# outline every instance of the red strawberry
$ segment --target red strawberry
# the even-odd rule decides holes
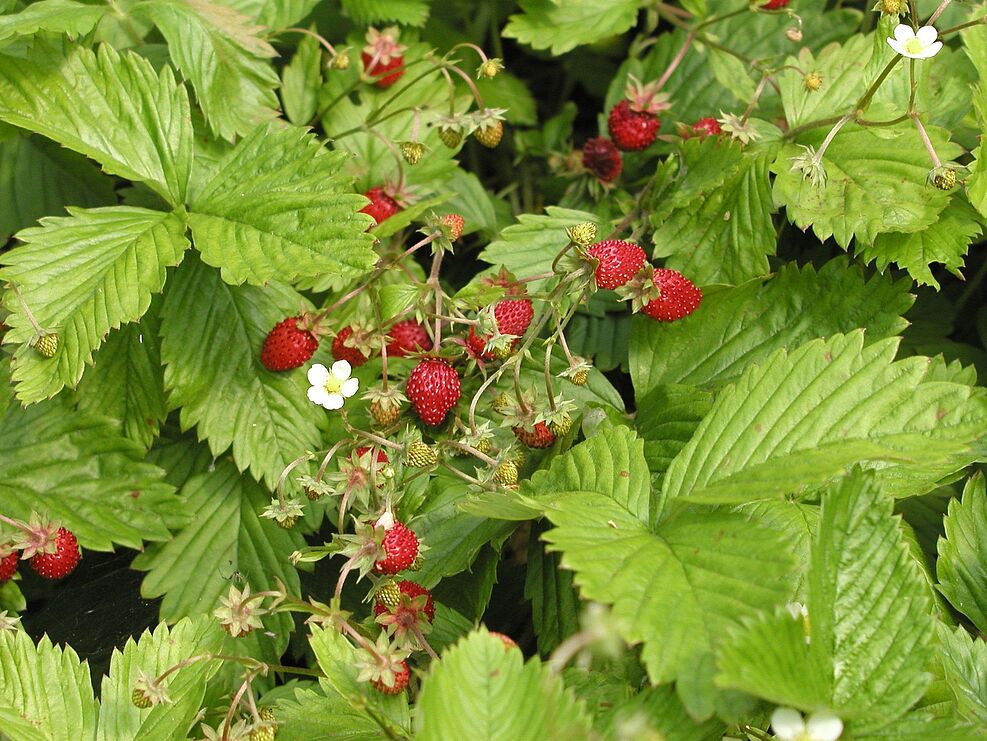
[[[396,584],[401,594],[406,595],[409,599],[413,599],[421,595],[426,595],[427,597],[423,610],[429,622],[433,622],[435,616],[434,599],[429,591],[417,583],[408,580],[404,580]],[[401,604],[389,605],[378,599],[374,604],[373,610],[375,615],[380,615],[386,612],[393,612]]]
[[[397,201],[381,187],[377,186],[362,194],[372,202],[359,211],[368,214],[379,224],[399,212],[401,208]]]
[[[346,360],[352,367],[359,367],[368,361],[368,357],[362,353],[359,349],[345,344],[347,339],[352,335],[354,331],[352,327],[348,326],[338,332],[332,343],[332,351],[333,357],[337,360]]]
[[[441,223],[449,228],[451,232],[451,237],[452,241],[458,240],[462,234],[465,227],[465,219],[459,214],[451,213],[442,217]]]
[[[663,268],[655,268],[653,281],[660,291],[660,297],[647,303],[642,309],[644,313],[656,320],[664,322],[675,321],[691,314],[698,308],[702,299],[702,293],[700,289],[682,274],[674,270]]]
[[[362,50],[361,57],[366,74],[375,78],[374,84],[381,88],[389,87],[399,80],[404,74],[404,54],[406,47],[398,42],[398,37],[396,29],[387,29],[380,31],[375,28],[369,28],[366,37],[367,43]]]
[[[386,452],[382,449],[378,449],[377,456],[377,463],[381,465],[389,463],[389,459]],[[372,449],[368,446],[360,446],[356,448],[356,454],[358,458],[361,457]]]
[[[514,348],[520,342],[520,338],[527,330],[533,318],[534,313],[531,299],[505,299],[498,302],[495,306],[493,311],[498,330],[502,334],[515,335],[519,338],[512,343]],[[490,338],[481,338],[472,326],[465,343],[475,356],[490,360],[493,356],[485,350],[486,343]]]
[[[0,584],[1,584],[11,579],[17,570],[19,555],[17,551],[13,551],[0,559]]]
[[[789,4],[790,0],[770,0],[760,8],[763,10],[777,10],[785,7]]]
[[[39,553],[33,556],[29,562],[32,568],[43,577],[54,580],[63,578],[70,574],[76,567],[81,557],[77,541],[74,535],[67,529],[60,527],[57,532],[55,544],[57,550],[53,553]]]
[[[518,426],[513,428],[513,432],[520,441],[528,447],[536,449],[541,449],[549,447],[555,442],[555,436],[547,424],[543,422],[539,422],[529,429]]]
[[[380,692],[389,695],[396,695],[401,693],[407,687],[410,676],[410,671],[406,661],[400,661],[400,671],[394,672],[394,682],[392,686],[388,687],[380,678],[374,679],[371,682],[372,686]]]
[[[613,180],[620,174],[622,167],[622,158],[616,146],[609,139],[602,137],[588,139],[584,145],[582,162],[584,167],[600,180],[604,182],[609,182]]]
[[[406,383],[405,392],[421,418],[428,425],[438,425],[444,420],[448,412],[456,406],[461,394],[461,386],[458,373],[444,359],[428,358],[419,363],[409,376]]]
[[[387,344],[387,355],[393,357],[404,357],[410,354],[431,349],[432,345],[431,339],[423,326],[415,320],[407,320],[394,324],[388,332],[391,341]]]
[[[592,245],[586,253],[600,262],[595,270],[595,279],[598,288],[612,290],[624,285],[643,267],[647,259],[643,250],[636,244],[620,240],[605,240]]]
[[[299,326],[302,317],[296,316],[287,318],[277,324],[268,334],[262,347],[260,359],[265,368],[271,371],[283,371],[301,366],[310,359],[318,347],[319,341],[314,333]]]
[[[629,100],[623,99],[611,110],[608,121],[608,128],[611,138],[618,148],[624,151],[636,151],[645,149],[654,142],[660,127],[660,119],[650,111],[634,109]]]
[[[393,575],[407,569],[414,561],[419,549],[419,542],[415,533],[400,522],[395,521],[385,534],[382,545],[385,555],[383,559],[377,561],[374,566],[374,572]]]
[[[714,117],[700,118],[692,127],[694,134],[701,137],[718,135],[722,133],[722,129],[719,123]]]
[[[380,88],[386,88],[396,83],[404,74],[404,56],[392,56],[386,63],[379,59],[375,61],[371,55],[364,51],[360,54],[366,72],[369,76],[377,78],[373,83]]]

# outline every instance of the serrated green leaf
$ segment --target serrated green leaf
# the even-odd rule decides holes
[[[534,126],[538,124],[538,116],[535,99],[530,91],[526,82],[507,71],[501,71],[494,78],[480,79],[476,84],[487,107],[507,109],[504,115],[506,123],[517,126]]]
[[[635,729],[634,733],[643,734],[648,730],[666,741],[719,741],[723,738],[725,729],[724,724],[715,718],[699,723],[690,716],[670,685],[655,688],[646,688],[631,698],[616,705],[610,715],[610,732],[615,739],[620,737],[622,727]],[[642,719],[646,725],[642,727]]]
[[[799,144],[818,149],[827,133],[825,129],[816,129],[798,136],[797,144],[789,144],[782,149],[772,168],[776,175],[774,190],[775,203],[786,208],[789,221],[804,230],[810,227],[821,241],[832,237],[845,249],[854,238],[866,244],[885,232],[916,232],[933,224],[947,204],[949,195],[928,186],[927,177],[931,167],[925,147],[913,126],[904,124],[884,129],[881,137],[866,128],[847,124],[825,150],[823,161],[827,175],[825,185],[814,185],[792,170],[792,158],[806,154]],[[961,150],[948,142],[948,133],[936,127],[927,127],[929,137],[942,160],[947,163],[960,154]]]
[[[641,441],[625,428],[614,427],[604,436],[595,436],[554,460],[549,470],[532,476],[531,487],[555,528],[542,537],[562,554],[562,567],[573,570],[582,598],[611,604],[624,640],[644,643],[641,656],[653,684],[673,681],[709,653],[728,627],[768,606],[785,602],[790,594],[791,551],[781,545],[783,537],[737,514],[719,510],[706,513],[682,512],[657,524],[649,498],[650,482]]]
[[[169,536],[168,527],[184,522],[180,501],[175,495],[172,487],[163,482],[163,470],[142,461],[144,452],[139,445],[121,436],[109,419],[74,410],[61,400],[25,409],[12,401],[0,409],[0,483],[5,515],[27,519],[33,511],[46,513],[73,531],[84,549],[111,550],[115,543],[138,549],[145,540],[166,540]],[[0,370],[0,384],[6,384],[5,374]]]
[[[192,84],[199,104],[212,131],[216,136],[233,141],[237,135],[246,135],[258,125],[277,116],[278,101],[274,91],[280,80],[268,61],[278,54],[261,35],[263,27],[252,24],[249,18],[230,7],[205,0],[156,0],[138,7],[154,23],[168,42],[169,54],[175,65]]]
[[[132,696],[139,669],[155,678],[182,661],[197,655],[221,652],[225,637],[218,622],[210,616],[201,616],[194,620],[185,618],[170,628],[162,622],[152,633],[145,631],[136,643],[131,637],[121,650],[114,650],[110,663],[109,673],[102,680],[100,697],[98,741],[117,741],[124,738],[139,741],[164,741],[185,736],[199,713],[208,680],[220,670],[221,662],[214,660],[197,661],[170,674],[165,684],[170,702],[142,710],[133,705]]]
[[[55,647],[46,635],[36,645],[26,633],[19,631],[0,631],[0,726],[12,741],[46,741],[50,739],[71,739],[81,741],[95,741],[98,705],[94,698],[88,665],[81,662],[71,647]]]
[[[32,225],[43,216],[61,215],[66,206],[91,207],[109,205],[116,202],[112,179],[104,176],[86,159],[43,138],[32,136],[16,136],[0,143],[0,191],[6,195],[0,202],[0,240],[6,242],[13,233]]]
[[[75,387],[108,331],[138,320],[148,309],[153,294],[160,292],[165,284],[166,268],[179,264],[188,246],[183,220],[176,214],[122,206],[86,210],[69,208],[70,217],[45,217],[40,226],[22,231],[17,236],[24,244],[2,255],[0,278],[17,285],[24,302],[42,328],[59,334],[59,350],[54,358],[43,358],[30,344],[37,332],[13,290],[4,295],[6,307],[12,312],[6,321],[11,327],[3,343],[21,343],[14,355],[12,376],[20,399],[27,404],[53,396],[66,386]]]
[[[515,39],[536,49],[549,49],[553,55],[563,54],[580,45],[594,43],[625,32],[635,24],[640,4],[637,0],[616,0],[602,5],[594,0],[520,0],[519,4],[523,13],[510,16],[503,32],[504,36]]]
[[[982,726],[987,725],[987,644],[982,639],[973,637],[962,627],[953,630],[940,623],[937,627],[941,658],[947,682],[962,716]]]
[[[531,602],[532,619],[540,653],[547,656],[565,639],[579,630],[579,600],[574,586],[572,573],[560,568],[561,557],[556,553],[547,553],[536,535],[541,529],[536,522],[532,524],[532,536],[529,541],[527,566],[523,596]]]
[[[92,30],[105,14],[110,10],[109,6],[95,6],[69,0],[42,0],[27,6],[18,13],[0,17],[0,42],[5,42],[14,37],[35,34],[41,31],[76,36],[85,34]]]
[[[65,57],[48,47],[39,46],[29,60],[0,55],[0,120],[43,135],[100,163],[106,172],[146,184],[173,206],[184,202],[192,160],[192,130],[188,97],[183,87],[177,84],[168,66],[158,75],[146,59],[131,53],[121,54],[105,43],[96,52],[77,46]]]
[[[665,473],[674,458],[689,441],[702,420],[712,407],[713,395],[696,388],[682,385],[659,385],[640,398],[636,420],[638,433],[645,439],[644,453],[653,474]]]
[[[504,741],[523,738],[541,739],[558,738],[578,740],[590,738],[590,719],[583,706],[553,673],[536,658],[525,663],[520,650],[506,649],[500,639],[481,628],[442,654],[439,661],[433,663],[423,682],[416,713],[416,737],[423,741],[470,738]]]
[[[168,409],[165,396],[158,335],[160,323],[153,308],[137,323],[127,325],[111,333],[95,358],[93,368],[84,376],[75,395],[79,409],[95,414],[102,413],[120,421],[124,435],[146,448],[150,447],[167,415]]]
[[[302,129],[262,126],[245,138],[223,159],[215,176],[196,194],[189,217],[194,242],[206,263],[222,269],[223,279],[230,283],[264,285],[270,281],[291,281],[301,277],[332,275],[355,277],[372,268],[378,258],[372,249],[372,237],[364,232],[373,219],[357,212],[367,201],[351,191],[349,179],[340,172],[344,154],[326,151],[316,138]]]
[[[632,318],[626,311],[625,305],[621,305],[621,313],[609,312],[601,317],[577,311],[565,329],[566,339],[573,354],[592,359],[594,367],[605,372],[619,368],[626,369],[628,360],[628,348],[632,332]]]
[[[174,284],[166,295],[162,311],[161,356],[166,365],[165,382],[172,403],[181,406],[181,423],[186,430],[196,424],[199,437],[207,441],[215,456],[220,456],[232,445],[233,458],[240,470],[250,469],[256,478],[264,481],[273,489],[284,467],[305,451],[317,449],[321,443],[320,429],[325,423],[325,411],[307,400],[308,385],[304,372],[273,373],[263,368],[258,354],[267,334],[276,323],[295,314],[304,303],[300,295],[281,284],[273,283],[262,289],[251,286],[234,287],[222,282],[219,272],[190,257],[176,274]]]
[[[790,129],[818,119],[823,119],[842,114],[851,109],[870,83],[870,66],[875,44],[870,36],[855,35],[840,43],[834,43],[825,47],[815,56],[809,48],[802,48],[797,57],[788,61],[794,66],[785,70],[778,79],[786,119]],[[818,90],[810,91],[804,86],[804,74],[815,73],[821,77],[822,83]]]
[[[897,519],[891,515],[892,499],[879,489],[875,475],[857,470],[824,497],[819,528],[813,544],[809,573],[808,620],[784,610],[745,625],[721,649],[717,682],[722,686],[738,689],[778,704],[796,707],[807,711],[828,708],[845,720],[853,718],[884,724],[901,715],[922,696],[932,678],[924,670],[932,655],[930,602],[919,571],[908,554]]]
[[[933,276],[931,269],[932,263],[942,263],[947,270],[955,275],[960,275],[960,270],[964,265],[964,258],[972,241],[982,233],[983,228],[977,213],[966,200],[960,197],[954,197],[935,223],[923,230],[909,234],[885,233],[878,236],[872,245],[857,244],[856,254],[866,262],[875,261],[877,269],[882,272],[893,262],[905,270],[920,285],[929,285],[939,290],[939,284]]]
[[[630,365],[635,389],[639,399],[660,384],[685,384],[697,386],[717,386],[735,378],[750,365],[764,363],[777,348],[796,347],[812,339],[865,327],[868,343],[901,333],[908,324],[901,317],[913,302],[907,281],[892,282],[887,276],[867,279],[860,267],[849,267],[843,256],[817,270],[812,265],[800,268],[793,263],[783,266],[770,282],[752,281],[741,286],[707,295],[694,316],[675,323],[656,323],[645,318],[637,319],[631,340]]]
[[[320,0],[223,0],[223,4],[232,7],[254,19],[261,25],[276,31],[295,25],[311,13],[318,4]]]
[[[322,49],[317,39],[307,35],[302,38],[291,60],[282,70],[281,98],[283,102],[285,113],[289,121],[298,126],[307,126],[313,119],[317,111],[319,89],[322,84],[321,66],[322,62]]]
[[[889,338],[864,347],[862,330],[810,342],[789,354],[780,350],[759,366],[751,366],[736,383],[723,390],[691,440],[671,464],[664,480],[663,498],[683,497],[720,502],[739,502],[783,496],[809,486],[819,486],[857,462],[870,460],[880,470],[879,481],[894,496],[911,496],[931,491],[941,477],[959,470],[978,458],[971,448],[987,420],[987,397],[967,385],[928,379],[930,360],[916,356],[893,363],[899,342]]]
[[[296,689],[292,698],[278,701],[275,711],[278,724],[277,741],[311,741],[315,739],[329,737],[333,734],[351,741],[378,741],[381,733],[380,727],[365,715],[351,709],[349,705],[338,696],[330,696],[320,691],[309,689]]]
[[[947,515],[943,522],[945,537],[939,539],[936,566],[939,589],[956,609],[967,616],[982,631],[987,630],[987,494],[984,477],[978,474],[969,480],[964,489],[962,500],[954,499],[950,501]]]
[[[395,23],[412,26],[424,26],[428,18],[430,9],[427,0],[342,0],[342,5],[347,14],[358,24],[365,25],[372,25],[378,23]]]

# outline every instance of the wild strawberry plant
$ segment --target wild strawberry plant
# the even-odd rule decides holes
[[[0,0],[0,333],[0,739],[425,739],[965,739],[982,737],[987,723],[987,495],[981,468],[987,435],[985,258],[978,251],[986,218],[987,3],[970,0],[521,0],[515,3],[432,3],[427,0],[115,0]]]

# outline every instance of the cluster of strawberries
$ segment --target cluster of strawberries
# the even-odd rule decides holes
[[[35,516],[27,523],[0,515],[0,520],[16,528],[19,534],[9,542],[0,544],[0,584],[10,580],[16,574],[20,560],[27,560],[33,570],[46,579],[57,580],[68,576],[76,567],[81,557],[81,553],[75,535],[66,528],[53,525]]]

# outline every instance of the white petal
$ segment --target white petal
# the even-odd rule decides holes
[[[328,395],[323,386],[313,386],[308,389],[307,395],[310,401],[319,405],[324,405],[328,397]]]
[[[353,396],[358,391],[359,385],[359,380],[356,378],[350,378],[342,384],[340,391],[342,396],[348,398]]]
[[[936,55],[943,46],[943,42],[937,41],[930,45],[925,49],[923,53],[922,58],[930,58]]]
[[[334,410],[339,409],[343,406],[344,402],[343,396],[337,393],[335,394],[326,394],[326,397],[322,404],[323,407],[329,410]]]
[[[904,24],[900,24],[893,30],[893,35],[896,40],[903,43],[915,37],[915,33],[911,26]]]
[[[322,386],[328,378],[329,372],[325,366],[321,364],[315,364],[307,371],[307,379],[312,386]]]
[[[935,42],[938,36],[937,30],[932,26],[924,26],[917,31],[915,35],[922,42],[923,46],[928,46]]]
[[[889,37],[887,38],[887,42],[892,49],[899,54],[903,56],[909,57],[910,55],[904,48],[903,43]]]
[[[810,715],[806,724],[806,729],[810,737],[814,741],[837,741],[841,736],[843,729],[843,724],[842,720],[828,711],[822,711]]]
[[[805,730],[805,724],[801,714],[796,709],[785,707],[779,707],[773,713],[771,717],[771,725],[772,729],[780,741],[795,741]]]
[[[333,363],[332,368],[332,373],[337,379],[342,380],[348,379],[351,374],[351,365],[345,360],[340,360]]]

